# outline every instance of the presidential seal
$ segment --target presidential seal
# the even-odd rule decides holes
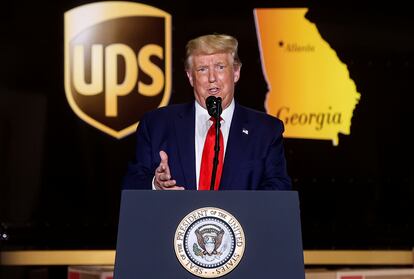
[[[205,207],[193,211],[183,218],[177,228],[174,239],[174,245],[176,256],[183,267],[191,273],[199,277],[206,278],[216,278],[225,275],[234,269],[239,263],[243,255],[245,247],[245,237],[242,227],[235,217],[228,212],[219,208],[209,207]]]

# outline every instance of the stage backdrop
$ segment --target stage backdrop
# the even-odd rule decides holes
[[[0,30],[0,184],[0,230],[7,232],[8,238],[1,240],[2,247],[52,249],[115,248],[122,178],[135,149],[134,131],[145,111],[165,105],[192,101],[193,94],[183,69],[184,48],[188,39],[208,33],[227,33],[239,38],[239,53],[242,63],[241,78],[236,87],[236,100],[243,105],[280,117],[285,123],[285,146],[289,173],[300,196],[304,249],[409,249],[413,247],[414,178],[412,134],[412,91],[414,43],[414,19],[409,9],[398,6],[377,7],[340,6],[333,8],[296,2],[287,6],[285,1],[250,1],[234,4],[216,0],[197,4],[191,1],[94,2],[65,0],[56,2],[18,1],[3,3]]]

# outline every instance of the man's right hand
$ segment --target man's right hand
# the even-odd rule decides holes
[[[156,168],[155,173],[154,185],[157,190],[184,190],[184,187],[178,186],[177,187],[176,182],[171,176],[170,169],[168,163],[168,156],[166,152],[160,150],[159,154],[161,159],[160,165]]]

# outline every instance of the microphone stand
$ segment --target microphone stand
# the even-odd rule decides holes
[[[214,153],[213,166],[211,179],[210,190],[214,192],[214,188],[216,177],[217,168],[219,161],[220,141],[220,129],[221,125],[220,120],[220,116],[222,111],[221,102],[221,98],[217,98],[217,108],[216,112],[214,116],[215,120],[215,138]]]

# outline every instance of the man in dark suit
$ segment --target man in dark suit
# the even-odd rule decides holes
[[[222,154],[219,161],[215,189],[224,190],[291,190],[291,181],[287,173],[282,134],[284,129],[283,124],[280,120],[267,114],[244,107],[236,103],[234,98],[235,85],[240,77],[241,63],[237,54],[238,42],[233,36],[215,34],[202,36],[189,41],[186,47],[186,72],[190,83],[194,90],[195,102],[187,104],[170,105],[145,114],[138,127],[135,160],[130,164],[123,185],[123,189],[192,190],[207,188],[204,168],[211,163],[205,163],[204,145],[208,132],[214,121],[210,117],[206,108],[206,99],[210,96],[220,97],[222,101],[221,128]]]

